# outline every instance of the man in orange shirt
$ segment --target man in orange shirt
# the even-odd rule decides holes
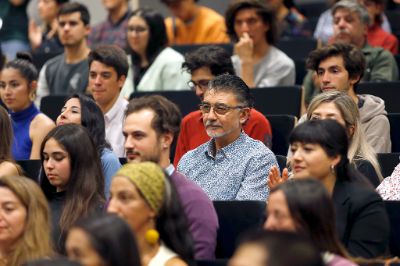
[[[180,44],[200,44],[223,43],[229,42],[229,39],[226,30],[224,18],[218,13],[211,9],[197,4],[197,0],[160,0],[165,4],[166,4],[173,16],[166,19],[165,23],[166,23],[168,37],[171,45]]]

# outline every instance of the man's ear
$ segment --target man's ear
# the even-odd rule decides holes
[[[174,137],[173,133],[163,133],[160,138],[161,144],[163,149],[170,148],[170,146],[171,146],[174,139]]]
[[[251,108],[247,107],[246,108],[242,108],[241,110],[240,117],[240,124],[243,125],[244,125],[249,118],[250,116],[250,112]]]

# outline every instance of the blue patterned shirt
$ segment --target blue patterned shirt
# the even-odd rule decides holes
[[[268,198],[269,190],[267,183],[268,174],[272,166],[278,166],[275,156],[272,151],[265,146],[262,142],[251,138],[243,132],[242,132],[238,139],[217,151],[214,156],[215,145],[214,138],[195,149],[185,154],[179,162],[177,169],[200,186],[212,200],[260,200],[264,201]]]

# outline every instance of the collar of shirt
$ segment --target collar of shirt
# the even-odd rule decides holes
[[[125,108],[127,104],[124,103],[127,102],[124,98],[120,97],[119,97],[112,107],[108,112],[104,114],[105,119],[108,124],[110,122],[118,116],[121,111],[121,108]]]
[[[169,166],[164,169],[166,173],[170,176],[172,175],[175,170],[175,166],[174,168],[173,164],[170,164]]]
[[[113,26],[114,27],[118,27],[124,20],[128,18],[128,17],[131,13],[131,11],[129,7],[127,11],[116,23],[114,23],[112,22],[110,14],[107,19],[109,24]]]
[[[238,149],[244,148],[241,146],[244,144],[246,135],[242,130],[240,135],[235,141],[215,152],[215,156],[213,156],[215,149],[215,140],[214,138],[209,141],[207,150],[205,151],[206,155],[214,159],[216,158],[218,154],[220,154],[225,157],[227,158],[236,156],[237,154]]]

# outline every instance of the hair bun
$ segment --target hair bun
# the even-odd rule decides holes
[[[19,52],[16,54],[16,58],[21,60],[25,60],[31,63],[33,63],[33,60],[31,54],[27,52]]]

